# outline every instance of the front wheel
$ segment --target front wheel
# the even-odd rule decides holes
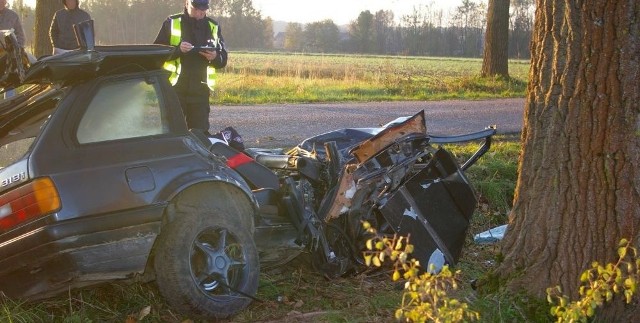
[[[198,214],[179,214],[172,223],[168,224],[159,237],[154,264],[156,273],[157,284],[164,297],[172,307],[186,315],[194,315],[210,319],[226,318],[239,312],[250,303],[257,290],[259,275],[259,264],[257,251],[251,235],[248,230],[239,226],[236,221],[227,221],[224,216],[216,216],[205,212]]]

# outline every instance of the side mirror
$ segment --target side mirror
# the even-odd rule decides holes
[[[87,20],[73,25],[75,35],[79,46],[81,50],[93,50],[95,46],[94,27],[94,20]]]

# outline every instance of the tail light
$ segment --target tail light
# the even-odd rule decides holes
[[[52,180],[49,178],[39,178],[4,194],[0,195],[0,232],[6,231],[28,221],[38,218],[56,211],[61,207],[60,198]]]

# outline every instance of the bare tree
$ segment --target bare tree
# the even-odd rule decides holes
[[[535,0],[513,0],[510,5],[511,9],[510,24],[509,51],[509,56],[516,58],[530,58],[530,49],[529,45],[531,41],[535,3]]]
[[[640,3],[636,0],[605,0],[583,2],[548,0],[538,0],[532,45],[532,62],[522,138],[523,146],[519,166],[519,176],[508,230],[502,245],[504,260],[496,270],[501,276],[510,279],[509,286],[514,289],[525,290],[539,297],[544,295],[547,287],[559,285],[567,295],[577,296],[580,273],[594,261],[608,263],[617,260],[617,244],[622,237],[638,244],[640,223],[640,70]],[[638,310],[637,304],[624,309],[619,302],[605,309],[603,321],[632,321],[626,315]]]
[[[376,43],[374,44],[375,48],[375,52],[379,54],[383,54],[392,53],[391,49],[393,44],[392,32],[394,27],[393,19],[394,21],[394,15],[392,11],[386,10],[380,10],[375,13],[374,20],[374,28]]]
[[[43,55],[50,55],[52,52],[52,45],[49,36],[49,29],[55,12],[64,7],[60,1],[44,0],[36,0],[36,9],[34,50],[34,54],[37,58]]]
[[[460,6],[456,7],[452,23],[452,27],[456,27],[460,29],[460,33],[458,36],[459,49],[457,51],[457,55],[468,56],[478,56],[481,54],[479,45],[481,34],[485,27],[486,9],[485,4],[482,2],[477,3],[472,0],[463,0]]]
[[[509,18],[509,12],[510,0],[489,0],[487,19],[487,31],[485,36],[483,62],[481,73],[483,77],[498,75],[508,77],[508,58]]]

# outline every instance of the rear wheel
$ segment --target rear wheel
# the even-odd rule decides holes
[[[247,229],[240,227],[237,221],[230,221],[225,218],[231,214],[220,215],[215,213],[213,209],[206,212],[177,214],[174,221],[164,228],[159,238],[154,263],[158,287],[169,304],[183,314],[209,318],[226,318],[244,309],[251,301],[257,290],[259,274],[258,256],[252,236]]]

